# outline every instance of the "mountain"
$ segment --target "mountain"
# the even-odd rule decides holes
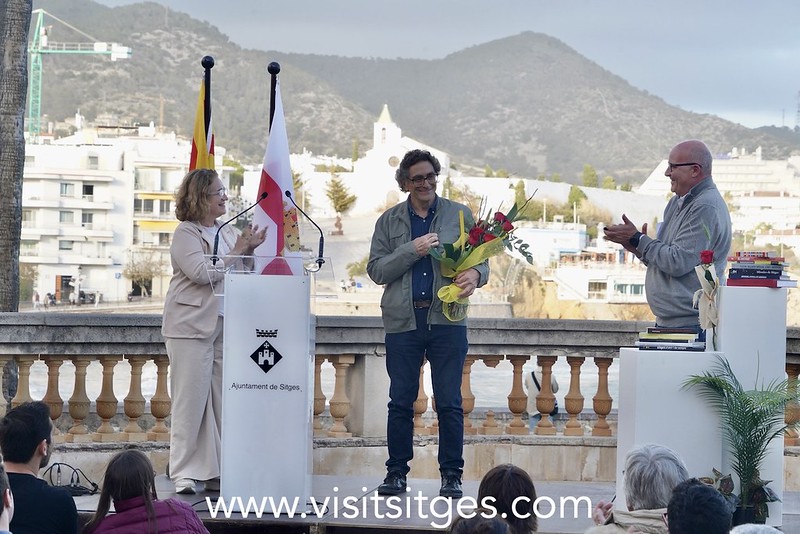
[[[371,146],[372,126],[384,103],[406,135],[450,153],[456,165],[492,166],[526,178],[559,172],[566,181],[577,182],[585,163],[593,165],[601,176],[612,175],[620,181],[641,182],[676,142],[688,138],[702,138],[715,153],[725,154],[735,146],[752,150],[761,145],[765,158],[781,158],[800,148],[798,136],[789,129],[750,129],[711,115],[691,113],[665,103],[661,98],[640,90],[550,36],[528,32],[468,48],[438,60],[356,58],[242,49],[215,27],[151,2],[111,8],[86,0],[38,0],[36,6],[101,40],[132,46],[132,59],[114,62],[100,56],[47,54],[43,59],[42,111],[54,121],[73,116],[77,109],[91,122],[100,114],[111,114],[116,122],[129,123],[163,122],[164,128],[191,136],[204,54],[217,60],[212,73],[213,118],[217,143],[247,163],[260,163],[266,146],[269,81],[265,66],[273,60],[282,64],[280,79],[291,150],[350,156],[355,140],[362,152]],[[50,22],[50,42],[86,40],[61,23]]]

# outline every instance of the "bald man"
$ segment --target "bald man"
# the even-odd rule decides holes
[[[675,194],[668,202],[655,238],[648,237],[646,222],[640,229],[623,214],[623,223],[605,227],[605,238],[620,244],[627,250],[635,254],[647,267],[645,286],[648,304],[656,317],[656,326],[692,328],[701,333],[698,312],[692,305],[693,294],[701,287],[693,268],[700,263],[700,250],[712,250],[714,254],[714,266],[718,277],[722,278],[731,246],[731,222],[729,210],[712,178],[712,156],[707,146],[699,140],[688,140],[680,143],[671,150],[665,175],[671,180],[671,191]]]

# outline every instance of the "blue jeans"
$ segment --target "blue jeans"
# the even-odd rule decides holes
[[[399,333],[385,334],[386,366],[390,381],[387,430],[387,439],[389,458],[386,463],[387,472],[396,471],[406,475],[409,470],[408,462],[413,458],[413,405],[418,395],[420,367],[425,356],[430,364],[433,392],[439,425],[439,445],[438,460],[442,474],[463,474],[463,443],[464,427],[461,391],[462,373],[468,346],[465,326],[445,325],[426,325],[428,309],[415,309],[417,330]]]

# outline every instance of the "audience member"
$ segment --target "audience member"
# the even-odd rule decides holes
[[[496,510],[500,517],[504,517],[510,526],[512,534],[524,534],[536,532],[538,524],[534,508],[534,503],[537,497],[533,481],[526,471],[511,464],[502,464],[493,468],[485,474],[479,485],[478,494],[478,505],[484,508]]]
[[[595,508],[593,516],[596,526],[587,530],[585,534],[608,534],[626,532],[630,529],[652,533],[666,534],[667,528],[663,519],[674,488],[689,477],[684,463],[677,453],[666,447],[654,444],[647,444],[635,448],[628,453],[625,461],[624,480],[626,509],[615,508],[611,503],[600,501]]]
[[[499,516],[495,511],[479,508],[474,511],[473,517],[457,516],[451,525],[449,531],[452,534],[513,534],[510,526],[507,521]]]
[[[39,477],[39,470],[48,465],[52,451],[52,426],[49,407],[41,401],[22,404],[8,412],[0,423],[0,444],[11,491],[14,496],[14,513],[10,525],[12,531],[18,534],[63,534],[76,534],[78,530],[78,518],[75,503],[68,490],[51,486]]]
[[[714,488],[701,482],[694,477],[681,483],[674,490],[668,505],[667,522],[669,534],[728,534],[731,528],[732,514],[727,502],[721,494]]]
[[[0,534],[10,534],[10,523],[14,514],[14,502],[8,478],[2,463],[0,463],[0,506],[2,506],[2,510],[0,512]]]
[[[139,450],[129,449],[118,453],[112,458],[107,466],[96,512],[83,531],[92,534],[112,533],[117,534],[151,534],[192,533],[207,534],[208,531],[190,505],[175,499],[157,500],[153,467],[147,456]],[[111,500],[113,500],[115,514],[108,516]]]

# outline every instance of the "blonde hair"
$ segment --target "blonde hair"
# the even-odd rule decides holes
[[[175,214],[177,219],[181,221],[199,221],[207,214],[209,209],[208,190],[211,185],[218,177],[217,171],[211,169],[195,169],[188,172],[183,179],[175,195]]]

